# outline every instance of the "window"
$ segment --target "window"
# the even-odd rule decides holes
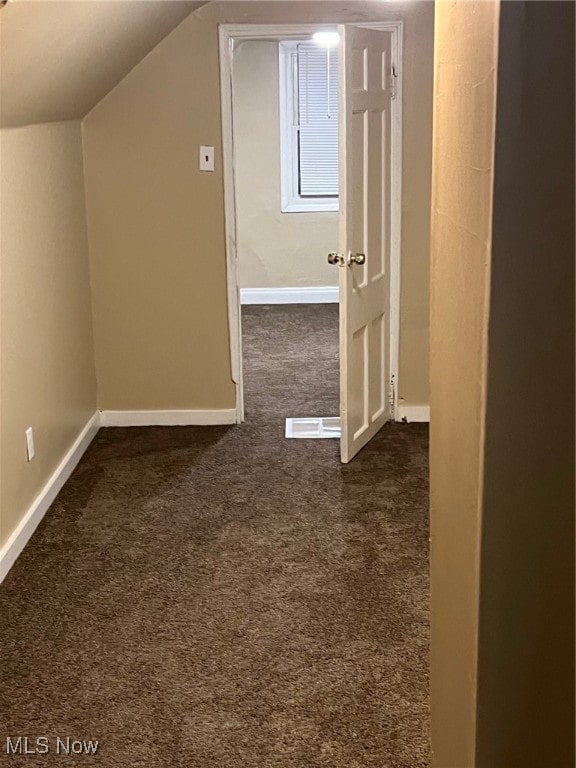
[[[283,212],[338,211],[338,49],[328,50],[311,41],[284,41],[279,44],[280,66],[280,127],[281,149],[281,208]]]

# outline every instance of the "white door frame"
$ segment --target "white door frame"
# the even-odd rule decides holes
[[[232,24],[219,24],[219,44],[225,221],[228,313],[232,378],[236,386],[236,423],[244,421],[244,398],[240,295],[238,277],[233,129],[232,67],[233,49],[235,40],[268,40],[297,39],[310,36],[321,28],[332,29],[340,23],[392,32],[392,61],[396,74],[396,94],[392,101],[391,172],[391,249],[390,272],[390,371],[391,417],[396,420],[398,409],[401,243],[402,176],[402,63],[403,21],[345,22],[288,25]]]

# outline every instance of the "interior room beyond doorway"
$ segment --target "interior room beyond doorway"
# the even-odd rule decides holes
[[[243,322],[249,324],[249,333],[244,332],[244,352],[256,332],[273,336],[279,334],[278,324],[286,324],[285,357],[268,361],[269,378],[262,369],[261,387],[274,390],[275,373],[299,377],[297,367],[317,369],[314,390],[307,386],[301,398],[287,397],[282,410],[285,416],[338,416],[338,269],[328,263],[326,254],[338,248],[338,86],[337,55],[333,52],[328,64],[325,49],[308,40],[242,40],[234,49],[233,80],[234,172],[235,186],[238,269]],[[306,164],[306,147],[315,148],[320,140],[323,144],[322,167],[316,162]],[[246,419],[252,419],[257,404],[246,401]],[[332,362],[328,373],[321,363],[327,357]],[[296,120],[307,127],[307,136],[296,127]],[[299,349],[290,348],[290,340],[298,344]],[[320,346],[322,338],[327,346]]]

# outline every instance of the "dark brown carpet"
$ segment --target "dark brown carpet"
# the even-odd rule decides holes
[[[1,708],[0,761],[13,766],[99,765],[111,768],[419,768],[428,765],[428,600],[427,429],[420,425],[390,425],[348,466],[339,465],[337,441],[285,440],[282,436],[285,415],[337,415],[337,308],[330,306],[246,308],[244,315],[248,423],[239,427],[102,429],[1,588]],[[45,735],[100,740],[96,757],[36,756],[8,758],[5,753],[5,735]]]

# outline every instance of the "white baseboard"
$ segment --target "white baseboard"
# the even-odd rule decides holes
[[[240,288],[240,295],[241,304],[245,305],[252,304],[291,304],[314,303],[339,303],[339,288],[335,286],[326,286],[324,287],[296,287],[274,288]]]
[[[237,420],[237,414],[235,409],[219,409],[217,410],[147,410],[135,411],[105,410],[100,412],[100,422],[102,427],[151,426],[174,426],[205,425],[210,426],[235,424]]]
[[[7,541],[0,550],[0,584],[5,578],[58,494],[70,476],[98,431],[100,427],[121,426],[174,425],[222,425],[233,424],[237,421],[235,408],[216,410],[106,411],[98,411],[92,416],[47,482]]]
[[[430,409],[429,405],[400,405],[398,408],[398,416],[397,420],[400,421],[406,419],[407,422],[430,422]]]
[[[77,465],[98,431],[100,424],[100,414],[96,412],[82,430],[75,441],[28,510],[16,528],[0,551],[0,584],[19,556],[49,508]]]

